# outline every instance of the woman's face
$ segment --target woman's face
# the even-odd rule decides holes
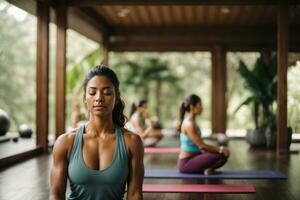
[[[84,101],[90,114],[91,115],[100,116],[104,116],[111,115],[114,107],[116,103],[116,94],[115,89],[110,79],[105,76],[95,76],[91,79],[90,79],[87,85],[86,90]]]
[[[145,117],[146,117],[148,108],[147,105],[147,103],[144,103],[142,106],[138,107],[140,113]]]
[[[194,114],[199,115],[201,114],[203,110],[202,103],[200,102],[198,102],[194,107],[193,104],[191,108],[193,109],[191,109]]]

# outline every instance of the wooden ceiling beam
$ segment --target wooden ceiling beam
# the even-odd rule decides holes
[[[208,45],[200,45],[202,46],[194,45],[179,46],[171,45],[161,45],[157,46],[143,45],[130,44],[122,45],[115,45],[115,44],[110,46],[110,50],[116,52],[183,52],[202,51],[208,51],[212,50],[212,47]]]
[[[207,26],[159,26],[151,27],[147,26],[115,27],[110,34],[115,36],[122,35],[178,35],[190,35],[207,34],[211,34],[215,35],[218,34],[222,35],[227,34],[235,34],[233,35],[245,34],[245,33],[249,35],[254,34],[276,34],[277,26],[224,26],[220,25],[216,26],[211,25]],[[290,26],[289,29],[293,34],[300,33],[300,26]]]
[[[68,15],[68,28],[70,28],[83,35],[99,43],[102,43],[103,39],[102,31],[103,31],[101,26],[91,18],[83,12],[81,11],[77,8],[69,8]]]
[[[163,5],[277,5],[279,1],[273,0],[171,0],[173,1],[167,0],[125,0],[127,1],[121,0],[69,0],[68,3],[69,6],[87,6],[120,5],[128,5],[132,6],[137,5],[145,5],[143,6],[152,5],[158,5],[156,6]],[[290,4],[299,4],[300,0],[290,0]]]
[[[96,13],[93,9],[86,7],[82,7],[80,8],[76,8],[77,10],[77,12],[81,12],[81,14],[85,15],[85,18],[89,21],[93,23],[97,28],[101,30],[102,33],[106,35],[110,35],[110,33],[112,29],[111,25],[101,16]]]
[[[268,33],[273,34],[271,33],[276,33],[276,26],[197,26],[199,27],[193,26],[158,26],[154,27],[144,26],[135,26],[131,27],[117,27],[112,30],[112,35],[118,36],[119,35],[190,35],[207,34],[211,34],[215,35],[218,34],[222,35],[227,34],[233,34],[237,35],[247,33],[265,34]],[[298,30],[300,33],[300,28],[295,27],[292,29]]]
[[[196,44],[181,45],[173,44],[167,44],[169,45],[161,44],[154,45],[144,44],[136,44],[132,43],[130,44],[117,44],[110,45],[110,50],[116,52],[184,52],[205,51],[209,51],[213,50],[214,45]],[[276,44],[237,44],[238,45],[225,46],[226,51],[239,52],[259,52],[265,50],[266,50],[276,51]],[[300,50],[300,43],[296,44],[291,44],[289,50],[289,52],[299,52]]]
[[[126,42],[143,43],[148,43],[153,44],[158,43],[168,43],[172,42],[179,43],[192,43],[197,42],[210,44],[225,43],[231,44],[232,43],[238,43],[259,44],[268,41],[272,43],[276,42],[276,27],[209,27],[204,27],[193,28],[183,27],[178,27],[168,28],[164,27],[158,28],[149,28],[145,27],[137,28],[129,27],[131,28],[119,28],[114,30],[110,38],[110,43],[113,44]],[[290,27],[290,37],[291,42],[300,42],[300,38],[298,37],[300,34],[300,27]]]
[[[171,44],[184,46],[185,45],[197,44],[204,45],[227,45],[229,46],[234,45],[239,46],[237,45],[265,44],[269,44],[276,43],[276,36],[271,37],[255,36],[250,37],[252,38],[246,37],[238,37],[230,36],[221,38],[217,36],[207,36],[201,35],[203,36],[193,36],[179,37],[175,36],[161,37],[117,37],[110,39],[109,46],[121,44],[122,45],[129,45],[133,44],[140,45],[148,45],[152,46],[169,45]]]
[[[109,31],[109,26],[106,26],[106,23],[98,23],[100,22],[104,22],[98,19],[101,17],[97,17],[97,19],[93,18],[86,10],[84,11],[76,7],[71,7],[68,11],[68,27],[89,38],[100,43],[102,43],[102,34]],[[28,0],[24,1],[16,0],[8,0],[9,3],[14,5],[20,8],[33,15],[36,15],[36,0]],[[53,12],[58,3],[56,2],[58,1],[50,1],[52,7],[50,10],[50,21],[54,23],[55,23],[55,17]]]
[[[20,8],[31,14],[36,15],[36,0],[18,1],[20,0],[7,0],[7,2]]]
[[[172,44],[167,45],[159,44],[155,46],[138,44],[122,45],[118,44],[120,45],[112,45],[110,46],[110,50],[116,52],[184,52],[205,51],[212,51],[214,46],[213,45],[197,44],[182,45]],[[226,51],[241,52],[251,52],[265,50],[276,50],[276,45],[240,45],[238,46],[231,46],[225,47]]]
[[[250,33],[242,35],[224,35],[221,38],[220,35],[214,35],[210,34],[178,36],[179,35],[151,36],[143,35],[145,36],[137,35],[133,35],[115,36],[111,37],[109,42],[110,50],[115,51],[210,51],[214,46],[219,45],[224,46],[227,50],[238,51],[251,51],[272,50],[276,50],[276,33],[272,34],[263,34],[265,35],[259,34]],[[300,39],[298,39],[297,35],[293,34],[290,41],[290,51],[300,51]]]

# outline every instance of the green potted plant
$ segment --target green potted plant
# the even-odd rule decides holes
[[[254,147],[274,147],[276,143],[276,124],[275,115],[273,107],[276,100],[277,82],[277,78],[276,73],[277,67],[276,56],[273,56],[268,62],[264,60],[261,55],[256,61],[252,70],[251,71],[241,59],[239,63],[238,73],[244,78],[245,82],[245,86],[250,92],[250,96],[241,103],[235,111],[239,110],[242,106],[247,105],[252,105],[253,116],[255,123],[255,129],[247,131],[246,139],[249,144]]]

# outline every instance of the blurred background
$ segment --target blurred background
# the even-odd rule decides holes
[[[191,93],[195,93],[202,98],[204,109],[203,115],[199,119],[199,123],[205,133],[209,135],[211,130],[211,52],[173,52],[163,53],[159,52],[147,53],[140,52],[120,53],[109,52],[109,66],[115,70],[121,82],[121,95],[126,104],[125,113],[129,115],[130,105],[135,101],[142,98],[149,100],[149,110],[152,116],[158,117],[164,128],[174,128],[178,115],[178,107],[182,98]],[[10,119],[10,128],[8,134],[15,134],[23,123],[35,130],[36,100],[36,46],[37,34],[36,25],[37,21],[36,17],[22,10],[3,0],[0,0],[0,108],[6,112]],[[66,129],[71,125],[72,100],[78,101],[82,114],[86,113],[82,100],[83,91],[81,85],[85,74],[92,67],[100,63],[103,58],[101,45],[71,30],[67,30],[67,97]],[[238,72],[240,59],[252,70],[261,53],[253,52],[227,52],[227,97],[228,101],[227,114],[227,134],[238,134],[245,135],[246,130],[254,127],[254,123],[252,109],[248,106],[244,106],[236,112],[237,108],[249,94],[249,90],[245,89],[245,81]],[[300,133],[300,63],[296,58],[300,55],[289,53],[292,60],[288,69],[288,126],[292,127],[294,133]],[[49,93],[49,137],[53,138],[55,134],[54,114],[55,108],[54,102],[55,64],[55,50],[56,24],[50,23],[50,84]]]

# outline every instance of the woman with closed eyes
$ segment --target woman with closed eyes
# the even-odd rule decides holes
[[[67,179],[69,179],[71,192],[67,196],[67,200],[122,200],[124,195],[127,184],[127,199],[134,200],[142,200],[142,186],[144,174],[143,155],[143,144],[139,136],[130,132],[124,128],[125,117],[123,113],[124,108],[124,104],[121,98],[119,88],[119,81],[115,73],[109,67],[102,65],[93,68],[87,75],[83,83],[84,95],[84,101],[89,113],[88,122],[71,132],[63,134],[58,138],[54,146],[53,153],[53,163],[50,176],[51,194],[50,199],[55,200],[66,199],[66,191]]]

